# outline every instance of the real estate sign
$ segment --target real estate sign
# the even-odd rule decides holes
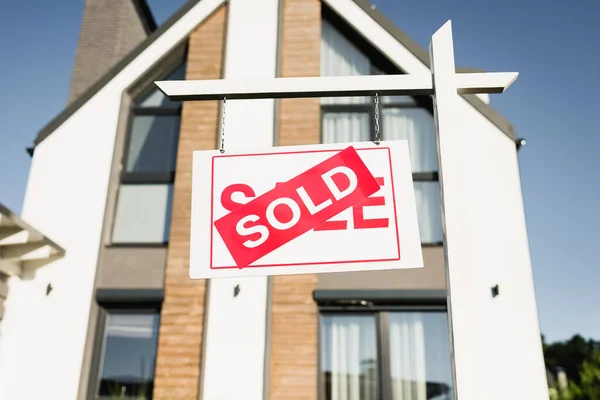
[[[191,234],[190,278],[205,278],[312,273],[409,268],[418,268],[423,266],[408,146],[406,140],[379,143],[368,142],[271,148],[249,154],[214,151],[198,151],[194,153]]]

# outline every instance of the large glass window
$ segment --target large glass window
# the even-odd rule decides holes
[[[321,362],[322,380],[325,387],[326,399],[344,400],[355,399],[374,400],[378,399],[378,378],[379,374],[376,327],[376,318],[372,315],[328,315],[322,317],[321,336]]]
[[[176,158],[180,123],[181,103],[171,101],[156,88],[152,87],[137,98],[132,107],[121,178],[121,185],[118,198],[111,242],[119,244],[163,244],[168,241],[171,215],[173,182],[176,168]],[[180,64],[164,80],[185,80],[185,64]]]
[[[321,390],[324,400],[453,400],[448,329],[445,311],[374,311],[354,314],[330,312],[321,314],[320,362]]]
[[[96,399],[128,399],[143,400],[152,398],[159,320],[159,314],[154,311],[138,311],[134,312],[116,311],[107,313],[96,394]]]
[[[430,106],[431,98],[414,98],[410,96],[382,96],[380,100],[380,132],[383,140],[408,140],[417,201],[417,209],[422,242],[426,244],[438,244],[442,242],[441,218],[439,195],[437,153],[434,131],[434,120]],[[363,141],[375,140],[374,129],[375,123],[373,99],[368,97],[321,98],[322,122],[322,143],[331,143]],[[367,56],[328,22],[322,19],[321,56],[320,76],[340,76],[381,74]]]

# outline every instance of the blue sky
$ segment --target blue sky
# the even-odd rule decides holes
[[[417,1],[375,0],[374,4],[421,45],[427,47],[431,36],[448,18],[452,20],[457,65],[482,68],[489,71],[519,71],[519,79],[505,94],[492,96],[492,105],[515,125],[518,135],[527,138],[527,145],[519,153],[523,190],[542,331],[550,341],[568,338],[575,333],[600,340],[600,263],[595,252],[600,249],[600,166],[600,130],[595,120],[598,114],[600,85],[598,44],[600,40],[600,2],[587,1],[569,2],[533,0],[506,0],[499,2],[472,0],[447,0]],[[65,107],[85,0],[61,0],[62,9],[54,1],[30,0],[6,2],[0,6],[0,47],[3,53],[0,66],[0,202],[20,214],[31,159],[24,149],[30,146],[38,130]],[[182,4],[184,0],[149,0],[160,23]]]

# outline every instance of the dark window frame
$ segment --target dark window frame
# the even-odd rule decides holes
[[[375,139],[375,119],[374,96],[367,96],[371,102],[355,104],[321,104],[321,126],[323,123],[324,114],[347,113],[368,114],[370,123],[369,140],[374,141]],[[423,109],[428,111],[433,119],[433,110],[428,104],[418,97],[411,96],[416,103],[383,103],[380,97],[379,106],[380,121],[383,110],[390,109]],[[383,141],[385,139],[385,127],[380,123],[380,135]],[[323,142],[323,131],[321,127],[320,140]],[[438,171],[430,171],[434,172]]]
[[[131,186],[136,185],[174,185],[176,169],[171,172],[128,172],[127,169],[130,148],[133,135],[132,128],[135,117],[140,116],[179,116],[181,121],[182,104],[180,101],[176,106],[160,107],[143,107],[138,105],[146,96],[156,89],[151,82],[161,77],[167,77],[177,70],[183,64],[187,62],[187,46],[183,50],[183,56],[178,57],[165,68],[158,72],[153,73],[149,79],[142,81],[146,84],[140,88],[140,85],[130,92],[131,98],[127,120],[123,151],[121,158],[121,171],[119,177],[119,188],[117,192],[117,197],[115,205],[115,213],[109,239],[110,247],[167,247],[169,242],[168,239],[158,242],[117,242],[113,240],[114,230],[117,223],[116,213],[118,208],[121,189],[123,185]],[[179,142],[178,138],[174,149],[175,155],[177,154]],[[176,134],[179,138],[180,131]]]
[[[318,323],[318,358],[317,362],[318,370],[318,400],[325,400],[325,384],[323,380],[322,361],[322,351],[323,345],[321,338],[322,321],[324,316],[334,316],[367,315],[375,317],[376,340],[378,375],[378,400],[392,400],[392,386],[390,356],[389,315],[395,312],[444,313],[448,315],[445,299],[436,300],[432,302],[428,301],[421,303],[405,303],[401,301],[396,304],[392,302],[380,302],[376,303],[368,302],[366,306],[360,305],[360,300],[348,302],[340,301],[335,301],[319,304]]]
[[[101,376],[100,376],[104,355],[105,339],[108,317],[109,313],[130,314],[134,315],[147,314],[154,314],[158,316],[158,324],[160,327],[162,303],[165,294],[162,290],[124,289],[98,289],[96,293],[95,299],[98,309],[97,322],[94,337],[94,343],[92,353],[92,359],[87,390],[87,399],[97,399]],[[156,345],[158,351],[158,338]],[[153,367],[156,367],[156,359]]]

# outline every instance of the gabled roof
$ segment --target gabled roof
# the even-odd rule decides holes
[[[428,51],[421,46],[412,39],[389,19],[375,8],[368,0],[353,0],[357,5],[408,50],[418,59],[430,69],[430,61]],[[470,104],[510,138],[516,141],[516,136],[514,128],[512,124],[495,110],[476,95],[460,95]],[[481,72],[483,71],[471,68],[457,68],[456,71],[460,73],[466,73]]]
[[[123,59],[112,68],[94,84],[39,131],[35,139],[33,148],[28,149],[29,154],[33,154],[33,149],[45,139],[119,73],[131,62],[190,10],[202,0],[189,0],[161,26],[152,32],[149,37],[137,46]],[[426,50],[418,44],[384,15],[377,10],[366,0],[353,0],[357,5],[425,65],[430,68],[429,56]],[[461,95],[477,110],[510,138],[516,141],[516,136],[512,124],[485,102],[475,95]],[[147,28],[151,30],[153,19],[145,1],[139,0],[135,2],[139,12],[151,19]],[[466,73],[481,72],[481,70],[472,68],[457,68],[457,72]]]
[[[34,141],[34,147],[38,145],[97,93],[117,75],[129,64],[153,43],[201,0],[190,0],[185,4],[162,25],[151,33],[146,39],[137,46],[125,57],[120,61],[95,83],[92,85],[60,113],[38,132],[37,136]]]

